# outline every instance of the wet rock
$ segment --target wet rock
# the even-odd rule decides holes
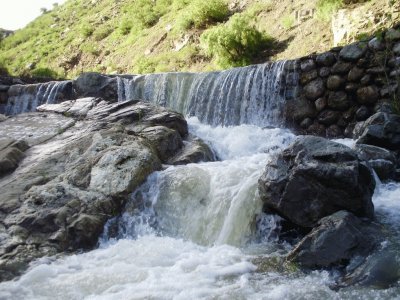
[[[21,140],[18,141],[13,139],[7,138],[3,138],[5,139],[0,139],[0,176],[4,175],[10,172],[15,170],[18,166],[20,162],[25,157],[24,153],[29,147],[25,141]]]
[[[327,106],[327,102],[325,98],[320,98],[315,101],[315,106],[318,112],[323,110]]]
[[[340,287],[344,287],[356,285],[372,287],[376,289],[386,289],[396,283],[400,278],[400,265],[396,258],[396,252],[386,250],[381,251],[377,251],[360,264],[356,263],[356,267],[348,268],[347,273],[337,286]]]
[[[369,41],[368,44],[369,48],[374,51],[379,51],[384,49],[385,47],[385,46],[382,40],[376,37],[375,37]]]
[[[355,67],[351,69],[348,75],[348,80],[351,81],[355,82],[361,79],[364,74],[364,70],[358,67]]]
[[[301,122],[304,119],[309,117],[311,118],[315,117],[316,113],[317,113],[315,107],[314,103],[308,100],[303,97],[297,97],[290,101],[287,102],[285,115],[287,120],[293,120],[297,122]]]
[[[302,227],[314,227],[320,219],[341,210],[347,210],[361,217],[372,218],[374,213],[373,205],[371,199],[375,185],[374,179],[368,167],[358,159],[356,152],[348,147],[319,137],[307,136],[301,136],[290,146],[274,158],[272,162],[266,166],[265,171],[259,180],[259,192],[265,206],[295,224]]]
[[[360,80],[361,85],[366,85],[370,83],[371,81],[371,75],[367,74],[363,76]]]
[[[366,256],[377,247],[382,238],[382,234],[379,226],[368,221],[362,220],[353,215],[352,213],[342,210],[321,219],[315,228],[301,240],[289,254],[287,260],[295,262],[306,268],[327,267],[334,265],[345,264],[352,258],[357,255]]]
[[[340,61],[336,63],[335,63],[332,68],[331,71],[332,74],[347,74],[353,66],[351,63],[347,62]]]
[[[325,84],[323,80],[321,79],[316,79],[307,84],[304,88],[304,91],[307,98],[311,100],[315,100],[322,96],[324,94],[325,90]]]
[[[379,91],[377,87],[373,85],[372,86],[368,86],[359,88],[357,91],[357,101],[361,104],[373,104],[378,100],[379,96]]]
[[[386,149],[370,145],[362,144],[356,144],[355,149],[357,152],[360,159],[367,161],[377,174],[381,180],[393,179],[395,174],[396,164],[396,157],[394,153]]]
[[[371,114],[369,110],[366,106],[362,105],[356,112],[356,120],[359,121],[365,121]]]
[[[118,94],[117,79],[106,76],[98,73],[91,72],[81,74],[78,78],[73,81],[73,86],[75,90],[76,96],[81,98],[88,97],[99,97],[104,99],[108,101],[114,102],[118,101]]]
[[[313,124],[313,120],[311,118],[307,118],[305,119],[300,123],[300,127],[304,129],[306,129]]]
[[[389,149],[390,150],[396,150],[400,149],[400,116],[398,115],[380,112],[373,115],[365,121],[360,131],[362,133],[357,143],[362,144],[367,144]]]
[[[355,83],[347,83],[345,87],[345,91],[350,94],[351,94],[357,91],[358,88],[360,87],[359,84]]]
[[[301,74],[300,78],[300,82],[303,86],[304,85],[313,80],[317,78],[318,76],[317,70],[311,70],[313,71],[306,72]]]
[[[317,122],[314,122],[307,130],[307,132],[313,135],[320,136],[325,136],[326,134],[326,127],[324,125]]]
[[[389,41],[393,41],[400,40],[400,30],[394,29],[395,28],[392,28],[388,29],[385,35],[385,39]]]
[[[336,75],[331,75],[333,76],[328,77],[327,82],[327,88],[330,90],[335,91],[339,89],[345,82],[345,79],[340,76]]]
[[[343,135],[343,131],[342,130],[338,125],[334,124],[330,126],[329,126],[326,131],[326,136],[329,138],[337,138],[342,136]]]
[[[400,42],[398,43],[396,43],[393,47],[392,51],[395,53],[393,54],[400,55]]]
[[[0,122],[1,122],[5,121],[8,117],[3,114],[0,114]]]
[[[336,111],[329,110],[325,110],[321,112],[318,117],[318,121],[322,124],[326,125],[330,125],[336,123],[338,120],[340,116],[340,113]]]
[[[355,43],[344,47],[343,48],[339,53],[339,57],[343,59],[344,60],[353,62],[358,60],[359,59],[364,56],[367,50],[367,45],[363,43]]]
[[[308,72],[316,68],[316,66],[314,60],[310,59],[309,59],[302,61],[300,64],[300,69],[304,72]]]
[[[349,101],[346,93],[342,91],[337,91],[339,92],[330,92],[328,98],[328,107],[333,109],[340,110],[345,110],[350,107],[350,103]]]
[[[190,163],[207,162],[217,160],[213,152],[209,146],[200,139],[193,136],[190,136],[188,140],[186,141],[183,149],[168,161],[169,164],[177,165],[181,165]]]
[[[329,67],[333,65],[336,61],[336,58],[334,54],[330,52],[325,52],[325,53],[318,55],[317,54],[316,60],[317,64],[321,66]]]

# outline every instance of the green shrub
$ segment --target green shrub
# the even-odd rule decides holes
[[[207,1],[201,0],[193,0],[190,4],[186,9],[182,11],[179,17],[177,22],[178,28],[182,30],[186,30],[190,28],[201,28],[206,27],[206,25],[226,20],[229,14],[228,4],[223,0],[211,0]]]
[[[294,26],[295,20],[294,16],[292,15],[286,15],[288,16],[284,16],[282,20],[282,25],[286,30],[290,29]]]
[[[93,36],[96,41],[100,41],[107,37],[108,36],[113,32],[113,28],[112,28],[108,25],[102,25],[104,26],[100,26],[93,34]]]
[[[30,72],[30,75],[33,77],[52,78],[55,79],[59,77],[59,75],[55,71],[48,68],[37,68]]]
[[[316,14],[317,18],[323,21],[330,21],[333,13],[334,13],[340,8],[344,6],[343,0],[318,0],[317,4],[316,5]]]
[[[200,40],[201,45],[207,55],[214,58],[216,62],[221,68],[225,68],[237,66],[242,66],[250,64],[254,58],[258,56],[260,52],[271,46],[273,39],[264,33],[256,29],[255,26],[250,24],[249,18],[239,15],[234,15],[227,23],[216,26],[207,30],[201,35]]]
[[[94,30],[93,26],[91,24],[87,23],[83,24],[80,28],[80,31],[83,36],[85,37],[89,37],[93,34]]]
[[[125,19],[121,21],[119,25],[119,30],[122,35],[126,35],[129,34],[133,25],[133,23],[132,21],[128,19]]]
[[[91,43],[88,42],[81,45],[80,48],[82,51],[82,52],[91,54],[95,56],[98,56],[100,53],[96,46]]]

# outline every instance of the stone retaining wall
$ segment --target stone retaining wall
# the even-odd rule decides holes
[[[390,29],[380,37],[376,37],[368,41],[354,43],[343,47],[337,47],[325,53],[312,55],[299,59],[298,63],[299,81],[297,97],[288,103],[286,117],[290,124],[301,133],[332,137],[353,137],[354,133],[358,126],[375,112],[380,111],[393,111],[398,113],[395,108],[400,108],[400,29]]]

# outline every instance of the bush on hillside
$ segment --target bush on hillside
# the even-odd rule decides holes
[[[271,46],[273,39],[264,33],[256,29],[255,26],[250,24],[249,18],[239,15],[234,15],[227,23],[216,26],[205,31],[200,38],[201,45],[207,55],[214,58],[219,67],[224,68],[247,65],[264,50]]]
[[[126,35],[129,34],[133,25],[133,22],[131,20],[127,19],[124,19],[120,22],[119,26],[119,30],[122,35]]]
[[[83,24],[80,28],[80,33],[85,37],[89,37],[93,34],[94,30],[93,26],[91,25],[92,24],[87,23]]]
[[[210,24],[226,20],[229,14],[229,9],[227,3],[223,0],[211,0],[207,1],[201,0],[193,0],[187,8],[188,9],[183,10],[177,22],[178,28],[182,30],[186,30],[190,28],[202,28],[209,24]]]
[[[104,26],[100,26],[95,32],[94,30],[93,36],[96,41],[100,41],[107,37],[108,36],[113,32],[113,28],[107,25],[102,25]]]
[[[55,79],[59,77],[58,73],[53,70],[52,70],[49,68],[36,68],[29,74],[33,77],[44,78],[50,78]]]
[[[142,27],[147,28],[152,26],[156,24],[161,16],[170,10],[171,5],[173,0],[159,0],[155,1],[151,0],[137,0],[130,2],[123,8],[124,13],[128,15],[130,19],[137,23]]]
[[[340,8],[344,5],[343,0],[318,0],[317,4],[316,5],[316,14],[317,18],[323,21],[330,21],[333,13],[334,13]]]

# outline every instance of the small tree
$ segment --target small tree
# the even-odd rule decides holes
[[[43,8],[40,8],[40,12],[43,14],[47,13],[48,11],[45,7],[41,7]]]

